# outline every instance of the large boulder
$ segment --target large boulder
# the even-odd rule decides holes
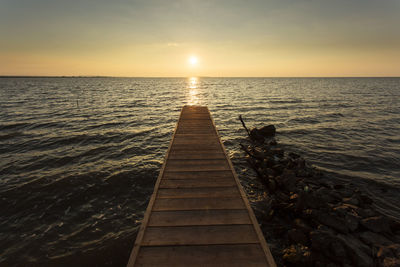
[[[362,208],[358,208],[356,212],[357,212],[358,215],[364,218],[367,218],[377,216],[377,214],[373,209],[365,208],[366,209]]]
[[[250,136],[252,140],[257,141],[261,143],[264,143],[264,137],[261,133],[259,129],[255,128],[254,128],[250,130]]]
[[[377,233],[389,233],[391,232],[389,222],[387,218],[383,216],[378,216],[374,217],[366,218],[362,220],[361,221],[361,225],[362,225],[369,230],[370,230]]]
[[[304,220],[300,218],[295,218],[293,222],[293,227],[297,229],[302,231],[302,232],[306,234],[310,233],[313,229],[310,225],[307,224]]]
[[[346,249],[347,254],[352,260],[353,265],[362,267],[369,266],[373,266],[372,251],[369,246],[366,245],[358,239],[351,235],[345,235],[339,234],[338,237],[342,240],[344,245]]]
[[[269,126],[265,126],[260,129],[259,130],[260,134],[261,134],[266,137],[270,137],[275,136],[276,130],[275,126],[273,125],[267,125]]]
[[[363,231],[360,235],[360,239],[366,244],[371,246],[376,245],[388,245],[392,243],[392,242],[385,237],[381,235],[368,231],[364,232]]]
[[[344,233],[348,233],[349,230],[344,219],[334,214],[323,212],[319,212],[317,216],[317,220],[322,224],[327,226],[339,232]]]
[[[359,201],[357,197],[353,196],[354,197],[344,198],[342,199],[343,203],[344,203],[352,205],[357,206],[359,205]]]
[[[296,229],[292,229],[288,231],[288,239],[294,244],[299,244],[306,245],[308,241],[307,237],[304,233],[303,231]]]
[[[347,251],[346,246],[343,241],[343,240],[339,238],[329,229],[325,230],[323,226],[318,230],[312,231],[310,234],[312,247],[313,251],[318,251],[322,253],[326,257],[333,261],[344,264],[344,263],[348,262],[347,257]]]
[[[357,216],[353,214],[349,213],[348,212],[345,216],[345,220],[347,227],[350,231],[351,232],[355,232],[353,231],[357,230],[357,229],[359,225],[360,217]]]
[[[386,258],[390,257],[399,258],[400,260],[400,244],[390,244],[392,245],[382,246],[381,246],[377,254],[377,257],[380,258]]]

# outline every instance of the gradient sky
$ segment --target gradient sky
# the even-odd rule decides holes
[[[400,0],[249,0],[245,1],[233,0],[142,0],[0,0],[0,75],[92,75],[127,76],[268,76],[400,76]],[[190,66],[187,59],[192,55],[196,55],[199,61],[196,66]]]

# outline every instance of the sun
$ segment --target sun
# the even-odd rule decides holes
[[[190,56],[188,60],[190,64],[190,65],[194,66],[197,65],[198,61],[198,58],[195,56]]]

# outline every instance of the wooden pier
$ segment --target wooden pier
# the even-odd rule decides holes
[[[276,266],[259,226],[231,163],[221,142],[207,107],[197,106],[184,106],[167,152],[166,158],[158,178],[127,266]]]

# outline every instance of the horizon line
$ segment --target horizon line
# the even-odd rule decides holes
[[[400,76],[200,76],[142,76],[119,76],[97,75],[0,75],[0,78],[194,78],[192,77],[199,78],[400,78]]]

